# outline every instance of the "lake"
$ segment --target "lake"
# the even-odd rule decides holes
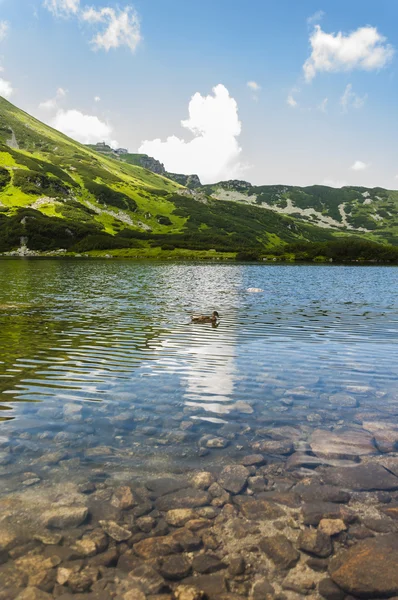
[[[147,575],[135,576],[145,595],[172,592],[181,580],[198,586],[212,598],[224,593],[261,598],[251,587],[265,575],[275,593],[320,594],[320,583],[328,567],[335,585],[355,596],[355,586],[338,568],[330,570],[334,555],[344,551],[348,562],[353,542],[381,544],[379,533],[396,531],[398,508],[398,321],[397,268],[391,267],[320,266],[217,263],[159,263],[106,260],[0,260],[0,420],[1,532],[5,538],[0,578],[4,577],[5,600],[16,597],[36,571],[47,571],[38,588],[56,598],[68,593],[96,594],[106,571],[118,571],[120,580],[101,585],[102,599],[127,590],[120,573],[131,573],[134,564],[154,568],[163,583],[150,589]],[[343,522],[340,531],[325,533],[331,546],[322,553],[301,538],[324,519]],[[221,314],[218,326],[190,323],[191,313],[209,314],[215,309]],[[169,542],[188,531],[198,542],[172,550]],[[61,579],[59,568],[81,560],[75,579]],[[374,580],[357,597],[394,595],[389,591],[371,590]],[[101,533],[104,545],[92,541],[92,552],[81,542]],[[230,565],[236,558],[245,564],[237,574]],[[182,575],[170,574],[178,558]],[[14,576],[16,565],[29,579]],[[325,562],[322,568],[311,563],[314,557]],[[199,566],[204,556],[215,566]],[[299,583],[308,570],[310,584]],[[43,560],[60,559],[44,568]],[[185,509],[187,516],[167,513]],[[109,553],[109,564],[98,560]],[[387,562],[380,571],[388,573]]]

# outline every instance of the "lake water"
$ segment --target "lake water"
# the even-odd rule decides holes
[[[398,418],[398,321],[397,268],[381,267],[155,263],[107,260],[1,260],[0,267],[0,471],[3,496],[40,488],[45,496],[48,486],[65,481],[121,482],[129,477],[141,482],[161,474],[188,475],[194,470],[218,471],[225,465],[240,461],[245,455],[262,452],[270,463],[282,464],[296,455],[298,473],[312,472],[317,465],[356,464],[368,456],[383,457],[397,449],[393,432]],[[326,453],[310,442],[315,430],[373,435],[372,452],[355,449]],[[218,327],[189,322],[191,313],[210,313],[216,309],[221,317]],[[372,430],[372,422],[382,426]]]

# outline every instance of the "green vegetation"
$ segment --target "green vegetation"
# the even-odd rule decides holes
[[[210,186],[197,187],[200,183],[195,176],[165,174],[178,182],[152,172],[149,168],[162,171],[160,163],[149,157],[131,154],[114,157],[111,152],[97,152],[94,146],[84,146],[51,129],[4,100],[0,98],[0,252],[18,249],[23,241],[31,250],[40,251],[64,249],[71,253],[109,253],[118,256],[229,258],[236,257],[241,260],[252,260],[270,257],[286,260],[370,260],[397,261],[394,246],[398,241],[398,193],[381,189],[345,188],[338,190],[321,186],[302,188],[283,186],[252,186],[246,182],[232,181]],[[318,227],[320,215],[324,219],[333,219],[334,228],[325,223]],[[292,214],[281,214],[286,208]]]

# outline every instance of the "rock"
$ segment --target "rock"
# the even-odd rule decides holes
[[[77,527],[85,521],[88,515],[88,509],[83,506],[59,506],[44,512],[41,516],[41,520],[44,526],[48,528],[54,528],[63,529]]]
[[[339,519],[329,519],[325,518],[320,520],[318,528],[319,531],[324,533],[329,536],[333,536],[338,534],[347,529],[347,527],[343,520]]]
[[[165,587],[165,582],[163,578],[158,572],[149,565],[143,564],[131,570],[128,576],[129,581],[137,585],[147,594],[157,594],[163,591]]]
[[[186,480],[166,477],[158,477],[160,478],[151,479],[146,482],[146,486],[152,493],[155,498],[176,492],[185,488],[189,486]]]
[[[191,562],[186,556],[182,555],[174,555],[172,556],[166,557],[162,563],[160,570],[161,575],[167,579],[172,580],[179,580],[183,579],[189,575],[191,571]]]
[[[334,583],[332,579],[326,578],[319,582],[318,589],[320,595],[327,600],[343,600],[345,596],[345,592]]]
[[[245,456],[241,461],[242,465],[247,467],[254,466],[258,467],[259,466],[265,465],[267,461],[266,460],[263,455],[259,454],[253,454],[251,455]]]
[[[1,552],[9,550],[12,546],[16,544],[18,540],[16,533],[8,529],[1,527],[0,532],[0,550]]]
[[[354,408],[358,406],[358,402],[356,398],[347,394],[341,393],[336,393],[336,394],[329,396],[329,402],[334,406],[341,407]]]
[[[398,478],[380,464],[374,463],[368,463],[349,468],[328,468],[323,474],[323,479],[326,483],[357,491],[375,491],[380,490],[385,491],[394,490],[398,490]]]
[[[313,571],[307,567],[300,566],[301,565],[290,571],[282,583],[283,589],[288,590],[295,592],[299,594],[307,594],[315,588],[315,584],[316,576]]]
[[[99,575],[98,568],[86,567],[82,571],[78,572],[74,572],[69,576],[68,581],[68,586],[72,591],[74,593],[82,593],[88,591],[96,580],[98,579]]]
[[[196,473],[192,476],[190,480],[193,487],[202,490],[206,490],[215,482],[215,478],[212,473],[204,471]]]
[[[156,500],[155,505],[158,510],[167,511],[182,508],[194,508],[206,505],[210,503],[210,497],[207,491],[192,488],[186,488],[160,497]]]
[[[248,478],[248,486],[251,491],[255,493],[256,492],[263,492],[265,489],[266,483],[264,477],[260,476],[254,476]]]
[[[285,512],[277,505],[273,502],[261,499],[254,499],[246,496],[237,497],[235,501],[240,508],[241,513],[248,519],[253,520],[275,520],[285,515]]]
[[[241,465],[231,465],[224,468],[219,477],[218,480],[219,485],[229,492],[233,494],[237,494],[242,491],[246,484],[248,478],[250,474],[247,468]]]
[[[186,528],[182,528],[172,534],[174,540],[180,544],[184,551],[188,552],[192,552],[198,550],[202,547],[202,540],[198,536],[194,534]]]
[[[373,442],[373,436],[365,431],[352,430],[335,432],[325,430],[317,429],[312,434],[309,441],[312,452],[318,457],[330,459],[350,459],[355,460],[359,457],[378,453]]]
[[[142,540],[134,545],[134,550],[139,557],[146,559],[155,558],[165,556],[171,554],[180,552],[182,548],[179,542],[172,536],[160,536]]]
[[[274,589],[267,579],[262,577],[253,582],[250,592],[250,600],[272,600],[274,597]]]
[[[246,564],[244,559],[243,557],[239,555],[235,555],[235,556],[230,557],[229,562],[228,571],[232,578],[241,575],[245,572],[246,568]]]
[[[377,448],[384,453],[394,452],[398,446],[398,426],[391,422],[373,421],[363,421],[362,425],[364,429],[370,432],[374,435]]]
[[[185,585],[179,585],[174,591],[174,596],[176,600],[204,600],[205,596],[205,593],[197,588],[197,587]]]
[[[289,456],[286,462],[285,467],[287,471],[293,471],[302,467],[307,468],[315,468],[323,464],[324,464],[324,459],[319,458],[301,451],[297,451]]]
[[[185,580],[185,584],[194,586],[198,589],[204,592],[205,596],[209,600],[220,600],[220,596],[221,596],[227,592],[224,574],[219,573],[208,575],[201,575],[194,577],[190,577]]]
[[[202,574],[210,574],[226,568],[226,565],[217,557],[213,555],[209,554],[199,554],[193,559],[192,566],[195,571]]]
[[[123,594],[122,599],[123,600],[146,600],[146,596],[145,594],[139,586],[135,586]]]
[[[306,563],[308,567],[315,571],[320,572],[324,571],[328,568],[329,560],[327,559],[323,559],[312,557],[311,556]]]
[[[215,438],[211,438],[206,441],[206,447],[212,449],[212,448],[217,449],[224,448],[228,446],[230,442],[226,439],[221,437],[213,437]]]
[[[391,518],[391,519],[398,520],[398,505],[391,505],[383,509],[383,513],[387,516]],[[391,527],[391,522],[389,525],[390,529]],[[375,529],[373,530],[377,531],[379,530]]]
[[[379,598],[393,596],[398,594],[398,537],[394,534],[380,536],[362,541],[336,556],[331,562],[329,568],[330,575],[335,583],[346,592],[360,598]]]
[[[286,569],[292,569],[299,559],[300,555],[291,542],[282,534],[276,534],[278,535],[263,538],[260,543],[260,547],[275,564],[281,568]]]
[[[53,596],[52,595],[41,590],[35,587],[28,587],[23,590],[14,600],[52,600]]]
[[[122,510],[126,510],[133,507],[137,505],[137,503],[129,486],[121,486],[115,491],[112,497],[111,502],[113,506]]]
[[[42,543],[44,545],[58,545],[62,542],[63,538],[64,537],[60,534],[56,533],[49,533],[46,532],[42,533],[34,534],[33,539],[38,541]]]
[[[100,520],[99,523],[106,534],[117,542],[121,542],[129,539],[132,535],[131,531],[120,526],[116,522],[112,521]]]
[[[263,452],[268,454],[283,455],[287,455],[293,453],[293,444],[291,440],[284,439],[286,440],[266,440],[254,443],[252,447],[255,451],[259,452]]]
[[[294,492],[299,495],[304,502],[323,502],[344,503],[348,503],[351,497],[350,493],[337,487],[329,485],[322,485],[315,483],[311,483],[307,485],[300,484],[294,487]]]
[[[378,463],[380,464],[397,477],[398,477],[398,456],[394,457],[388,457],[384,458],[383,456],[382,460]]]
[[[185,525],[189,521],[197,516],[193,509],[175,509],[167,512],[165,519],[168,524],[177,527],[181,527]]]
[[[353,522],[356,518],[354,513],[349,509],[343,505],[327,502],[318,502],[316,503],[305,504],[302,506],[303,520],[305,525],[318,526],[319,522],[324,518],[331,519],[340,519],[347,523]]]
[[[310,554],[323,558],[327,557],[331,554],[333,549],[330,537],[324,532],[314,529],[305,529],[300,535],[298,543],[300,549]]]
[[[254,410],[252,406],[246,402],[241,400],[239,400],[232,405],[232,409],[235,411],[245,414],[253,414]]]

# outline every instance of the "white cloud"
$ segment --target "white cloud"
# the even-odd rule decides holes
[[[95,102],[97,103],[101,101],[101,98],[99,96],[95,96],[94,99]]]
[[[257,92],[261,90],[261,86],[255,81],[248,81],[247,83],[247,87],[249,87],[252,91]]]
[[[356,94],[352,89],[352,85],[350,82],[346,87],[344,92],[340,99],[340,105],[342,106],[343,112],[347,112],[350,107],[357,109],[362,108],[366,102],[367,96],[366,94],[361,97]]]
[[[39,104],[39,109],[48,111],[52,111],[54,110],[58,107],[58,103],[61,99],[65,97],[67,92],[62,88],[61,87],[57,89],[55,97],[48,100],[44,101]]]
[[[328,98],[324,98],[320,104],[319,104],[317,108],[322,112],[325,113],[327,113],[327,108]]]
[[[310,37],[310,42],[312,49],[311,54],[304,64],[303,68],[306,81],[309,82],[316,76],[317,72],[342,72],[356,69],[369,71],[382,68],[390,61],[394,53],[394,48],[386,42],[386,38],[379,33],[375,27],[368,26],[359,28],[346,36],[342,32],[328,34],[324,32],[319,25],[316,25]]]
[[[367,169],[369,165],[360,160],[356,160],[350,168],[352,170],[357,171],[361,171]]]
[[[72,138],[84,144],[96,143],[100,141],[104,141],[116,147],[118,143],[112,139],[112,135],[113,129],[111,125],[102,121],[98,117],[91,115],[87,115],[77,110],[64,110],[60,109],[57,113],[55,117],[51,122],[51,126]]]
[[[62,16],[64,17],[77,14],[79,10],[80,6],[80,0],[44,0],[43,4],[45,8],[46,8],[56,16]]]
[[[323,18],[325,14],[324,11],[320,10],[319,10],[314,13],[314,14],[307,18],[307,22],[309,26],[311,26],[319,23]]]
[[[6,37],[9,30],[9,24],[5,21],[0,21],[0,42],[4,40]]]
[[[343,180],[325,179],[324,179],[322,183],[324,185],[329,187],[340,188],[345,186],[349,184],[347,182]]]
[[[292,94],[289,94],[286,101],[289,106],[293,108],[295,108],[298,104],[298,103],[295,99]]]
[[[7,99],[11,97],[14,92],[14,90],[10,82],[0,78],[0,96],[1,96]]]
[[[134,52],[141,39],[140,22],[137,14],[132,7],[128,6],[124,9],[115,9],[110,7],[106,7],[98,10],[92,7],[85,9],[81,15],[82,20],[92,24],[105,24],[104,30],[100,33],[97,33],[92,40],[93,46],[97,49],[104,49],[108,51],[113,48],[117,48],[124,45]]]
[[[189,104],[189,119],[180,122],[194,137],[188,142],[173,135],[163,142],[159,139],[142,142],[139,152],[145,153],[163,162],[168,171],[190,174],[197,173],[203,182],[208,183],[238,177],[244,168],[239,162],[241,150],[237,139],[241,132],[241,123],[238,117],[238,108],[235,99],[230,96],[228,91],[224,85],[220,84],[212,89],[213,94],[204,97],[199,92],[193,95]]]

